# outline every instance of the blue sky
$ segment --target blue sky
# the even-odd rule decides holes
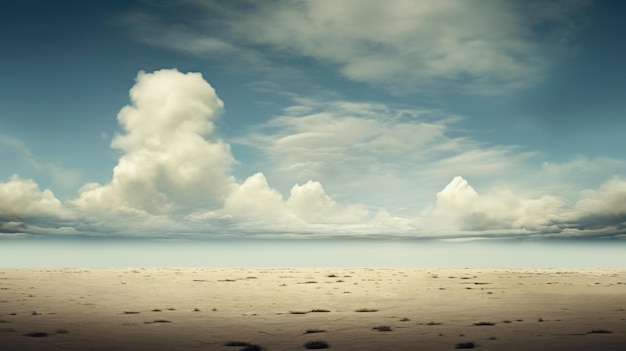
[[[344,237],[493,238],[623,238],[626,233],[626,100],[623,87],[626,76],[624,4],[616,1],[276,1],[143,1],[3,1],[0,9],[0,238],[89,236],[118,237],[210,238],[228,235],[260,238]]]

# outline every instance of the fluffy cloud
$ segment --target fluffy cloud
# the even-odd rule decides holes
[[[385,85],[396,90],[402,90],[438,86],[444,81],[466,92],[477,94],[495,94],[524,88],[540,79],[546,64],[546,54],[554,52],[556,47],[563,46],[573,37],[583,8],[588,1],[562,1],[549,3],[491,1],[479,6],[463,1],[446,0],[432,1],[392,0],[383,2],[378,0],[316,1],[288,1],[251,3],[206,1],[191,1],[198,22],[190,21],[189,16],[183,16],[186,25],[171,22],[147,11],[129,14],[126,19],[138,38],[149,43],[187,52],[216,55],[235,52],[246,60],[255,62],[260,66],[266,67],[265,56],[286,54],[312,58],[337,68],[344,76],[354,80]],[[187,11],[191,9],[181,6],[170,11]],[[267,49],[262,53],[254,49],[260,47]]]
[[[229,195],[225,202],[224,212],[241,220],[252,220],[266,222],[267,226],[277,230],[276,226],[290,225],[289,229],[299,229],[298,226],[321,224],[345,224],[360,223],[368,218],[368,211],[358,206],[346,206],[338,204],[326,194],[320,182],[309,181],[302,185],[297,184],[293,186],[287,200],[277,191],[269,186],[265,177],[262,173],[258,173],[248,178]]]
[[[0,236],[18,236],[32,234],[72,234],[77,232],[73,229],[65,223],[73,218],[73,214],[67,210],[49,188],[41,191],[38,185],[33,180],[21,178],[14,174],[7,182],[0,182]]]
[[[574,216],[573,215],[567,228],[581,231],[588,230],[595,232],[606,233],[604,232],[626,234],[626,180],[618,177],[613,177],[604,183],[597,190],[586,190],[581,193],[580,199],[576,202]]]
[[[181,73],[176,70],[162,70],[151,73],[140,72],[130,92],[131,105],[125,107],[118,113],[118,120],[125,132],[113,138],[111,146],[121,151],[122,155],[113,171],[113,177],[110,183],[103,185],[91,183],[80,188],[80,197],[73,202],[74,206],[87,211],[116,211],[121,212],[159,214],[188,209],[192,207],[219,207],[236,184],[229,172],[234,161],[229,146],[214,135],[214,122],[223,110],[223,103],[212,88],[199,73]]]
[[[425,211],[419,219],[421,226],[445,233],[464,232],[476,233],[525,234],[548,234],[562,232],[558,223],[564,219],[569,212],[565,201],[557,197],[545,195],[539,198],[527,198],[515,193],[509,189],[493,189],[485,194],[480,195],[463,177],[455,177],[444,189],[437,194],[437,201],[435,206]]]
[[[38,186],[33,180],[27,179],[20,179],[17,175],[13,175],[7,182],[0,182],[0,218],[17,218],[40,217],[44,216],[49,217],[66,217],[68,213],[61,203],[55,196],[51,190],[47,189],[41,191]]]
[[[213,89],[199,74],[163,70],[152,73],[140,73],[130,93],[131,103],[120,111],[118,119],[124,132],[114,137],[111,146],[122,152],[110,182],[103,185],[91,183],[81,187],[79,197],[63,205],[49,189],[41,190],[35,181],[14,176],[0,184],[0,235],[46,234],[151,235],[182,233],[197,235],[224,233],[338,235],[462,236],[466,235],[609,236],[623,235],[626,227],[626,181],[615,176],[594,189],[587,189],[570,196],[530,195],[507,185],[512,183],[510,176],[527,156],[513,153],[511,147],[486,146],[468,138],[450,136],[449,125],[459,118],[439,111],[398,109],[380,104],[338,101],[323,103],[300,99],[300,105],[285,108],[285,114],[257,128],[244,142],[261,149],[268,156],[272,181],[282,178],[289,182],[290,190],[282,193],[269,185],[264,173],[258,172],[239,184],[229,172],[234,161],[228,145],[217,136],[214,124],[224,106]],[[594,165],[612,166],[609,170],[589,172],[591,178],[598,178],[607,172],[619,173],[625,165],[620,160],[580,158],[564,164],[544,163],[539,173],[561,179],[563,174]],[[464,174],[465,169],[469,179],[483,178],[482,184],[493,183],[491,187],[474,187],[463,177],[456,177],[438,193],[432,185],[452,173]],[[400,203],[423,196],[431,206],[415,206],[420,212],[396,207]]]

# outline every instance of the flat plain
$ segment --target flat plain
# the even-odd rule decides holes
[[[170,268],[87,269],[66,268],[62,269],[0,269],[0,344],[2,350],[299,350],[326,347],[337,350],[447,350],[475,348],[481,350],[623,350],[626,343],[626,269],[473,269],[291,268],[252,269]]]

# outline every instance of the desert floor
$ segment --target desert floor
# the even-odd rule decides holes
[[[93,269],[69,269],[0,269],[0,350],[241,350],[244,346],[226,346],[226,342],[246,342],[259,345],[266,350],[304,350],[306,341],[322,340],[335,350],[453,350],[463,345],[484,350],[626,350],[626,270],[610,269],[571,270],[551,269],[329,269],[211,269],[207,268]]]

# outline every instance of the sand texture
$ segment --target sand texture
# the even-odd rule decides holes
[[[225,346],[229,342],[245,342],[261,346],[265,350],[305,350],[305,343],[314,340],[324,341],[333,350],[452,350],[463,347],[484,350],[626,350],[626,270],[606,269],[584,270],[536,269],[521,270],[433,269],[199,269],[152,268],[148,269],[0,269],[0,350],[242,350],[246,346]]]

